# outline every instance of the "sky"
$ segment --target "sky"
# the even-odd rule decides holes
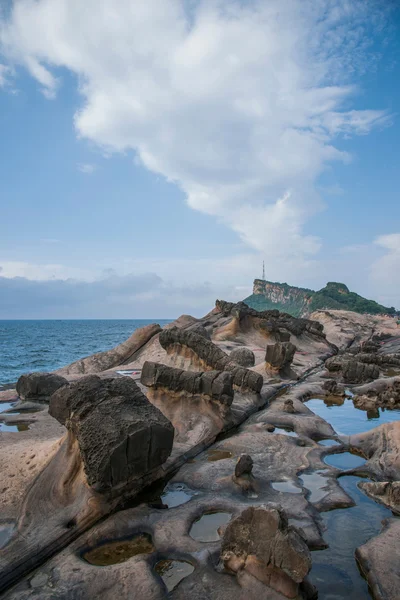
[[[395,0],[147,0],[2,0],[0,10],[0,319],[43,318],[174,318],[183,313],[200,316],[210,311],[217,298],[237,302],[251,293],[253,279],[261,276],[264,259],[267,279],[319,290],[328,281],[340,281],[360,294],[400,310],[400,4]]]

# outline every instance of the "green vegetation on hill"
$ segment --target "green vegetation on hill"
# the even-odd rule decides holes
[[[343,283],[330,282],[323,288],[316,292],[283,284],[262,281],[256,280],[253,294],[244,300],[247,305],[259,311],[275,309],[287,312],[297,317],[308,315],[317,310],[326,309],[338,309],[351,311],[359,313],[375,314],[400,315],[394,307],[389,308],[379,304],[375,301],[364,298],[356,293],[350,291]]]

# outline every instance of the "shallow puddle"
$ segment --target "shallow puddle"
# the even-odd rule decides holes
[[[29,423],[25,422],[21,422],[12,424],[7,424],[1,421],[0,426],[0,431],[5,432],[21,432],[29,430]]]
[[[170,592],[175,589],[182,580],[190,575],[194,571],[194,567],[190,562],[179,560],[165,559],[158,562],[155,566],[155,570],[157,573],[163,580],[168,592]]]
[[[340,442],[337,441],[332,439],[327,439],[323,440],[320,440],[318,443],[321,445],[329,447],[331,446],[340,445]]]
[[[322,471],[318,471],[310,473],[301,473],[300,479],[303,483],[304,487],[311,493],[308,497],[309,502],[313,503],[317,502],[327,495],[329,489],[321,489],[327,486],[327,480]]]
[[[274,434],[281,434],[293,437],[298,437],[297,433],[292,430],[288,428],[281,428],[275,427]]]
[[[197,520],[193,524],[190,530],[189,535],[197,541],[204,542],[209,542],[218,541],[220,537],[218,532],[218,528],[228,523],[232,517],[232,513],[220,512],[215,512],[213,513],[205,513]]]
[[[272,482],[271,484],[274,489],[280,492],[285,492],[297,494],[302,493],[302,489],[297,486],[294,482],[290,481],[283,481],[279,482]]]
[[[340,453],[334,454],[329,455],[324,458],[324,462],[329,465],[335,467],[339,469],[346,470],[355,468],[363,465],[366,461],[365,459],[355,454],[349,452]]]
[[[216,449],[212,449],[207,452],[207,461],[209,462],[213,462],[221,460],[228,459],[233,457],[233,453],[229,451],[222,450]]]
[[[363,411],[355,408],[351,399],[338,398],[338,403],[333,402],[333,397],[325,399],[310,399],[306,404],[313,412],[327,421],[339,435],[350,435],[368,431],[382,424],[400,420],[400,410],[394,410],[376,409],[376,411]]]
[[[124,562],[136,555],[152,553],[155,549],[150,535],[141,533],[130,539],[116,541],[101,545],[83,554],[82,558],[92,565],[99,566],[107,566]]]
[[[169,484],[165,487],[164,492],[161,496],[161,502],[169,508],[173,508],[189,502],[196,493],[185,485],[178,483],[172,483],[174,484]]]
[[[15,406],[15,403],[11,403],[5,402],[0,404],[0,414],[5,412],[11,409]]]
[[[4,523],[0,524],[0,549],[4,548],[10,540],[13,534],[15,527],[16,526],[12,523]]]

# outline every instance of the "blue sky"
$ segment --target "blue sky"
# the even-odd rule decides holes
[[[282,1],[212,2],[205,0],[192,4],[189,15],[187,2],[106,0],[100,4],[93,0],[21,0],[12,2],[0,18],[0,318],[171,318],[183,313],[200,315],[210,311],[216,298],[239,300],[248,295],[265,259],[267,278],[318,289],[329,280],[343,281],[353,290],[400,309],[400,168],[400,14],[395,4],[361,0]]]

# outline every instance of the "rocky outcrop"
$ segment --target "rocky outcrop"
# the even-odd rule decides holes
[[[258,320],[258,327],[270,333],[281,334],[281,330],[285,330],[293,335],[300,336],[303,332],[308,332],[312,334],[325,339],[323,331],[323,327],[319,322],[301,318],[296,318],[289,314],[275,310],[259,311],[251,308],[243,302],[236,303],[232,303],[220,300],[216,300],[216,309],[225,316],[232,316],[240,322],[248,317]]]
[[[390,508],[395,514],[400,515],[400,481],[395,481],[391,482],[361,482],[359,486],[368,496]]]
[[[375,479],[383,481],[392,480],[400,480],[400,420],[392,423],[386,423],[367,432],[350,436],[349,444],[350,448],[357,451],[367,458],[366,466]]]
[[[166,461],[172,449],[174,430],[168,419],[154,406],[150,403],[132,379],[121,377],[103,379],[95,375],[90,375],[60,389],[51,397],[49,413],[72,432],[77,439],[88,483],[97,491],[106,492],[127,482],[132,478],[138,478]]]
[[[255,366],[255,356],[253,352],[249,349],[245,347],[237,348],[232,351],[229,356],[231,360],[235,362],[239,365],[247,368]]]
[[[291,342],[278,342],[274,344],[267,345],[265,359],[267,369],[270,369],[283,374],[288,371],[293,360],[296,348]]]
[[[365,382],[371,381],[378,378],[380,373],[379,368],[374,364],[364,363],[357,360],[358,356],[355,358],[343,355],[339,355],[328,359],[325,363],[325,367],[331,372],[341,373],[344,382],[350,384],[359,384]]]
[[[395,409],[400,409],[400,379],[392,380],[390,385],[381,391],[376,391],[372,389],[365,394],[358,395],[353,399],[354,407],[364,410],[373,410],[378,408]]]
[[[230,358],[224,351],[215,344],[201,335],[189,330],[183,330],[173,326],[172,328],[163,330],[160,334],[159,339],[161,346],[169,353],[179,353],[184,346],[192,351],[199,359],[198,364],[205,369],[221,371],[230,371],[232,374],[234,386],[240,389],[253,391],[259,394],[263,384],[263,379],[261,375],[248,369],[239,366],[234,362]]]
[[[158,324],[150,324],[135,331],[126,341],[112,349],[89,356],[74,362],[67,366],[55,371],[62,376],[99,373],[128,362],[132,359],[133,355],[139,350],[153,337],[162,330]]]
[[[299,585],[311,569],[311,558],[309,550],[305,542],[295,530],[288,526],[287,518],[283,511],[278,508],[262,505],[245,509],[238,517],[230,521],[226,528],[222,541],[221,560],[226,570],[237,575],[244,570],[270,588],[274,589],[288,598],[297,598],[299,591]]]
[[[19,378],[16,387],[17,394],[22,400],[31,401],[37,401],[48,402],[52,394],[57,390],[63,386],[68,385],[68,381],[62,376],[52,373],[35,372],[23,375]]]
[[[399,599],[400,581],[399,556],[398,546],[400,537],[400,519],[388,519],[383,522],[383,529],[381,533],[368,541],[363,545],[357,548],[355,555],[361,571],[368,584],[372,595],[375,600],[395,600]]]
[[[158,363],[146,361],[143,366],[141,376],[141,383],[146,386],[157,389],[165,389],[175,393],[184,392],[193,395],[200,395],[217,402],[225,406],[231,406],[234,394],[232,373],[227,371],[209,371],[197,373],[174,368]]]

